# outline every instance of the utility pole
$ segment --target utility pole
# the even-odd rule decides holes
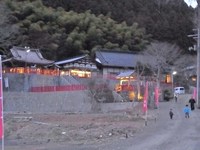
[[[199,85],[200,81],[200,67],[199,69],[200,65],[200,61],[199,63],[200,59],[200,50],[199,52],[200,46],[200,41],[199,43],[200,37],[199,28],[193,30],[197,31],[197,34],[189,35],[188,36],[188,37],[192,37],[192,38],[196,39],[197,43],[196,50],[195,50],[195,47],[194,50],[196,51],[197,51],[197,61],[196,66],[197,64],[196,71],[197,78],[196,82],[197,92],[196,102],[198,109],[199,107],[199,101],[200,91],[199,93],[200,86],[199,88],[200,84]]]
[[[199,32],[200,28],[200,0],[197,0],[198,5],[197,6],[197,36],[198,34],[197,38],[198,36],[197,41],[197,101],[196,99],[197,103],[197,107],[200,108],[199,99],[200,101],[200,32],[199,34],[200,30]]]
[[[198,5],[197,6],[197,29],[194,29],[198,32],[196,33],[198,34],[188,35],[188,37],[192,37],[197,40],[197,70],[196,68],[197,73],[196,71],[197,77],[197,81],[196,85],[197,89],[197,96],[196,100],[197,108],[200,108],[200,0],[196,0]]]
[[[200,65],[200,61],[199,63],[200,59],[200,39],[199,34],[200,36],[199,29],[200,29],[199,26],[199,21],[198,22],[198,26],[197,33],[198,31],[197,35],[198,33],[197,40],[197,100],[196,101],[198,109],[200,106],[199,107],[200,93],[200,67],[199,69]],[[197,19],[199,20],[199,18]]]

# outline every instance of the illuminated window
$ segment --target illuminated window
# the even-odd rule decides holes
[[[75,76],[77,76],[83,78],[90,78],[91,76],[91,72],[90,71],[76,70],[70,70],[70,75]]]
[[[171,75],[167,74],[166,77],[166,83],[171,83],[172,82],[171,77]]]

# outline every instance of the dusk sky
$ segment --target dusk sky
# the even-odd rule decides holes
[[[188,5],[193,7],[194,9],[197,5],[197,4],[196,0],[184,0]]]

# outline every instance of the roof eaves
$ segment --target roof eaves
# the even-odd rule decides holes
[[[55,63],[56,65],[60,65],[72,62],[78,60],[79,60],[86,57],[88,55],[84,55],[76,57],[75,57],[68,59],[56,62]]]

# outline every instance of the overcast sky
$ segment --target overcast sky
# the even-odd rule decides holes
[[[197,5],[197,4],[196,0],[184,0],[188,5],[193,7],[194,9]]]

